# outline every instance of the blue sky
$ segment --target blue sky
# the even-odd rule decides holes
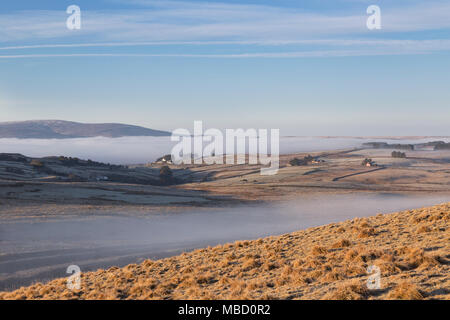
[[[112,0],[28,1],[0,2],[0,121],[39,119],[60,119],[87,122],[122,122],[169,130],[179,127],[191,128],[194,120],[203,120],[205,127],[232,128],[238,127],[279,128],[286,135],[449,135],[450,115],[450,2],[435,0],[424,1],[410,0],[358,0],[196,1]],[[67,30],[66,25],[66,8],[73,3],[81,8],[82,30]],[[382,30],[368,30],[366,8],[373,4],[381,6]]]

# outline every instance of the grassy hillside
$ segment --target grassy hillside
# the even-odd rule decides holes
[[[101,136],[106,137],[143,136],[171,136],[170,132],[155,130],[139,126],[116,123],[81,123],[69,121],[57,120],[33,120],[31,121],[7,122],[0,122],[0,138],[40,139],[61,139],[72,138],[95,137]]]
[[[57,279],[46,284],[37,284],[11,292],[0,293],[0,299],[450,299],[450,203],[432,207],[342,222],[296,232],[289,234],[250,241],[241,241],[211,248],[202,249],[158,261],[147,260],[138,265],[134,264],[121,268],[113,267],[106,270],[83,273],[81,290],[71,291],[66,288],[66,279]],[[367,268],[372,265],[378,266],[381,271],[381,290],[367,290]]]

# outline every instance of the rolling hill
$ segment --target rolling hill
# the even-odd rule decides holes
[[[56,139],[77,138],[98,137],[98,136],[114,138],[128,136],[169,136],[170,132],[155,130],[138,126],[116,123],[82,123],[58,120],[35,120],[33,121],[9,122],[0,122],[0,138],[15,138],[26,139],[30,138],[39,139]]]

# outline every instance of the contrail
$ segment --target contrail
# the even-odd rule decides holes
[[[446,39],[422,40],[372,40],[356,39],[352,40],[338,39],[307,39],[305,40],[235,40],[213,41],[158,41],[136,42],[119,42],[97,43],[58,44],[48,44],[30,45],[12,46],[0,47],[0,50],[13,50],[34,49],[57,48],[72,48],[95,47],[117,47],[140,46],[160,46],[183,45],[208,46],[209,45],[263,45],[272,46],[295,45],[306,45],[310,44],[343,46],[364,45],[379,45],[390,46],[394,45],[405,46],[409,46],[424,45],[429,47],[434,45],[443,46],[446,48],[450,47],[450,40]]]
[[[0,55],[0,59],[14,59],[37,58],[78,57],[149,57],[196,58],[219,58],[223,59],[252,58],[286,58],[331,57],[367,56],[394,55],[408,55],[427,54],[431,52],[425,51],[382,51],[378,52],[370,51],[338,51],[318,51],[298,52],[276,53],[253,53],[231,54],[164,54],[142,54],[120,53],[86,53],[64,54],[34,54],[12,55]]]

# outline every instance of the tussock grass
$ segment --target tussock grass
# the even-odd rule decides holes
[[[352,245],[351,241],[350,241],[346,239],[342,239],[336,242],[332,245],[332,248],[341,248],[348,247]]]
[[[421,300],[425,298],[418,288],[414,283],[408,282],[405,281],[400,283],[396,285],[394,289],[389,292],[388,298],[398,300]]]
[[[367,298],[369,294],[369,291],[365,285],[356,281],[348,284],[343,284],[339,285],[336,289],[329,293],[322,297],[327,300],[362,300]]]

